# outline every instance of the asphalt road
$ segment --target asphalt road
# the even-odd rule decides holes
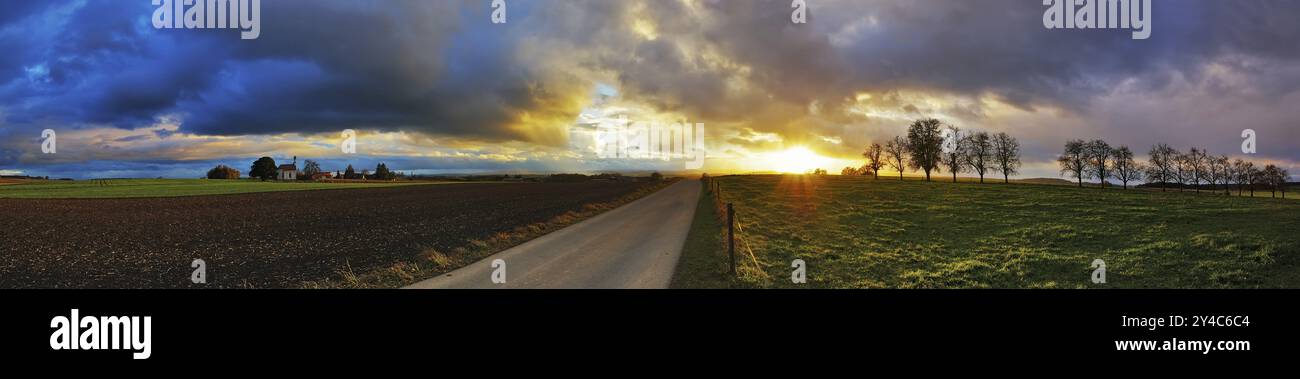
[[[669,284],[693,219],[701,187],[697,180],[683,180],[646,197],[579,223],[493,255],[480,261],[445,274],[419,282],[407,287],[420,289],[463,288],[489,289],[494,288],[666,288]],[[494,279],[504,279],[504,283],[494,283]]]

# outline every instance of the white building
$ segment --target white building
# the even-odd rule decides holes
[[[295,156],[292,164],[280,165],[278,169],[279,174],[278,175],[278,180],[297,180],[298,175],[298,171],[296,165],[296,156]]]

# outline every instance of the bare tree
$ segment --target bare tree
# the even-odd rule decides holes
[[[1217,192],[1217,186],[1221,185],[1226,188],[1230,171],[1230,164],[1226,156],[1207,156],[1206,159],[1207,174],[1205,178],[1209,184],[1211,192]]]
[[[1245,166],[1245,185],[1251,193],[1251,197],[1255,197],[1255,187],[1260,186],[1265,183],[1264,174],[1260,169],[1260,167],[1256,167],[1253,163]]]
[[[1127,184],[1132,181],[1142,180],[1142,169],[1141,164],[1134,161],[1132,151],[1126,146],[1122,145],[1112,152],[1112,161],[1114,177],[1121,181],[1124,189],[1127,189]]]
[[[957,174],[963,171],[966,165],[965,158],[968,142],[967,137],[963,135],[957,126],[947,125],[945,129],[946,133],[941,150],[941,162],[949,171],[952,175],[953,184],[957,182]]]
[[[897,171],[899,175],[901,181],[906,167],[905,160],[908,154],[907,147],[907,141],[900,136],[896,136],[893,140],[887,142],[884,150],[886,157],[886,162],[889,167]]]
[[[1174,158],[1178,153],[1175,149],[1165,144],[1158,144],[1153,146],[1149,153],[1149,162],[1146,175],[1149,183],[1160,183],[1162,192],[1165,191],[1167,186],[1173,178],[1174,168],[1176,163]]]
[[[1240,159],[1236,159],[1233,163],[1233,170],[1235,173],[1234,180],[1238,187],[1238,196],[1242,196],[1245,187],[1249,185],[1253,182],[1252,174],[1257,170],[1252,162],[1244,161]]]
[[[1271,197],[1276,198],[1277,194],[1277,191],[1285,182],[1282,176],[1280,168],[1273,164],[1267,164],[1261,172],[1261,181],[1266,187],[1270,189]]]
[[[1225,191],[1225,195],[1230,196],[1231,194],[1230,189],[1231,189],[1230,185],[1235,179],[1236,173],[1234,165],[1226,155],[1222,155],[1216,159],[1216,164],[1220,166],[1221,174],[1220,180]]]
[[[1207,166],[1208,157],[1205,150],[1193,147],[1189,151],[1186,158],[1187,169],[1190,176],[1191,183],[1195,191],[1199,192],[1200,183],[1207,175]]]
[[[1082,182],[1087,176],[1087,143],[1082,140],[1073,140],[1067,142],[1063,154],[1056,159],[1061,168],[1061,174],[1069,174],[1078,180],[1078,186],[1082,188]]]
[[[997,163],[996,167],[1004,176],[1004,183],[1009,183],[1009,176],[1014,175],[1018,172],[1021,162],[1019,157],[1020,149],[1018,141],[1004,132],[1001,132],[993,137],[994,153],[994,157]]]
[[[1113,148],[1103,140],[1098,139],[1087,143],[1085,146],[1086,164],[1089,177],[1098,178],[1102,187],[1106,186],[1108,179],[1113,176],[1110,170]]]
[[[980,130],[979,132],[971,133],[967,136],[967,144],[965,152],[965,159],[966,165],[972,169],[979,177],[980,183],[983,183],[986,172],[994,168],[995,154],[995,150],[992,139],[988,133]]]
[[[1280,180],[1280,190],[1283,199],[1285,199],[1286,191],[1289,184],[1289,179],[1290,175],[1288,170],[1284,168],[1279,167],[1277,171],[1279,182]]]
[[[1174,179],[1178,182],[1180,192],[1183,190],[1187,181],[1191,176],[1189,172],[1191,167],[1190,162],[1190,155],[1188,154],[1179,153],[1174,156],[1175,169],[1174,174]]]
[[[873,179],[878,179],[878,173],[880,169],[884,164],[883,158],[884,152],[884,148],[878,143],[873,143],[867,147],[867,148],[863,155],[867,160],[867,163],[865,167],[869,167],[873,176]]]
[[[914,121],[909,127],[907,135],[907,150],[910,156],[909,167],[913,169],[919,169],[925,172],[926,181],[930,181],[932,171],[938,171],[942,153],[943,137],[940,131],[942,124],[939,120],[931,118]]]
[[[862,172],[858,168],[847,166],[842,169],[841,174],[843,176],[853,176],[862,175]]]

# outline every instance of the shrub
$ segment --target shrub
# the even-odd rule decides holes
[[[219,165],[208,171],[207,176],[208,179],[239,179],[240,175],[239,171],[231,167],[224,165]]]

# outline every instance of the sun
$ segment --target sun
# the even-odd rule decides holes
[[[804,173],[819,168],[826,169],[830,169],[829,165],[834,163],[832,159],[820,155],[802,146],[798,146],[786,150],[768,153],[765,160],[769,169],[785,173]]]

